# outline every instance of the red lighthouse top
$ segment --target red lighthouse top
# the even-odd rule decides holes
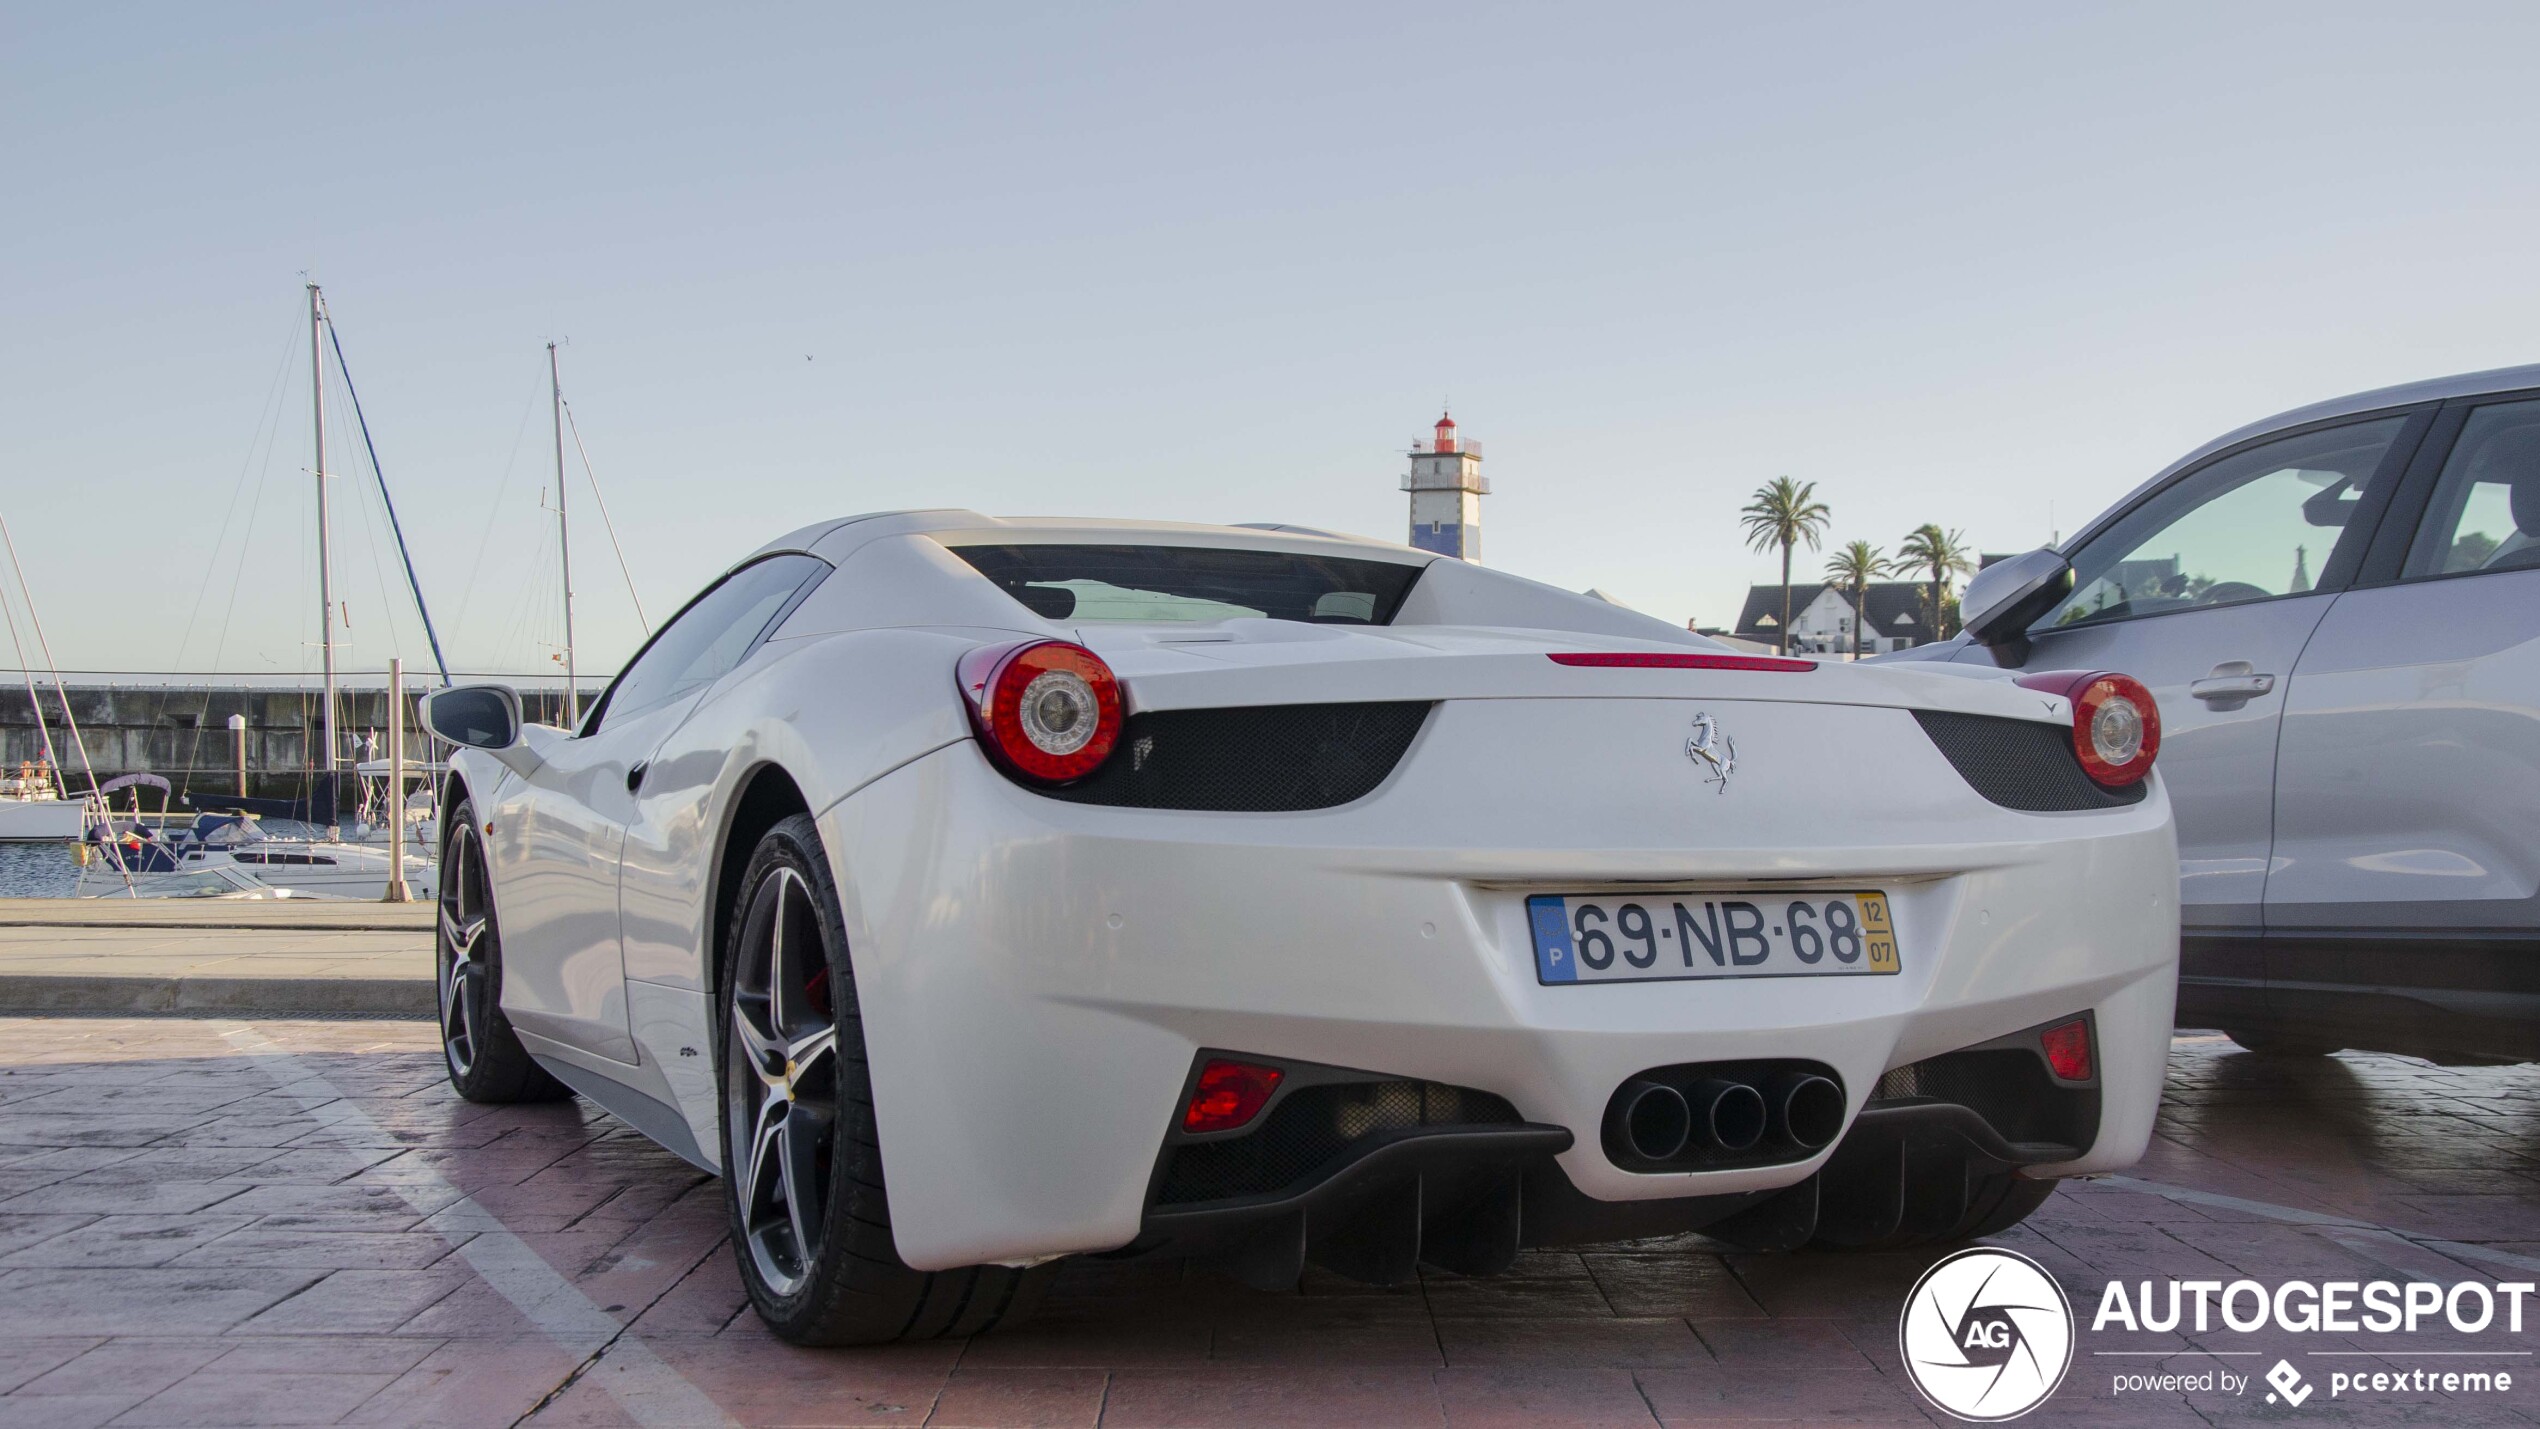
[[[1435,426],[1433,452],[1438,453],[1453,453],[1457,450],[1456,425],[1450,415],[1443,412]]]

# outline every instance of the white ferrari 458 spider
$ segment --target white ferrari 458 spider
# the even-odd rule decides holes
[[[524,723],[515,691],[485,684],[436,693],[426,720],[459,750],[447,789],[438,968],[449,1072],[479,1102],[584,1095],[725,1182],[737,1264],[757,1311],[786,1339],[826,1344],[977,1332],[1025,1312],[1059,1257],[1205,1255],[1257,1286],[1292,1286],[1308,1263],[1374,1282],[1505,1269],[1521,1248],[1699,1231],[1748,1248],[1891,1247],[2001,1231],[2068,1177],[2132,1163],[2154,1124],[2177,976],[2177,864],[2151,697],[2123,674],[1835,664],[1743,654],[1601,601],[1403,547],[1300,530],[994,518],[932,510],[848,519],[793,532],[734,568],[659,630],[572,731]]]

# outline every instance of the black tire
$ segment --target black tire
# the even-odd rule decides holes
[[[502,968],[500,938],[481,841],[470,802],[462,800],[446,813],[438,876],[436,951],[436,1000],[450,1084],[469,1102],[500,1104],[553,1101],[571,1097],[571,1090],[536,1063],[522,1045],[500,1006]]]
[[[2330,1043],[2246,1029],[2224,1028],[2225,1035],[2245,1050],[2264,1057],[2299,1058],[2318,1058],[2332,1055],[2344,1048]]]
[[[780,1338],[799,1345],[847,1345],[975,1334],[1024,1319],[1036,1304],[1056,1266],[1019,1270],[995,1265],[922,1273],[901,1261],[894,1242],[856,994],[837,893],[812,818],[798,814],[781,821],[760,838],[739,885],[720,970],[716,1025],[727,1211],[740,1274],[754,1309]]]

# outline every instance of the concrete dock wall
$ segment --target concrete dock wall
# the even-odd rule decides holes
[[[131,772],[155,772],[178,787],[235,792],[238,775],[230,716],[244,716],[250,794],[287,798],[302,793],[322,735],[319,688],[249,688],[204,684],[80,684],[67,682],[68,707],[100,781]],[[41,758],[44,747],[24,683],[14,681],[0,691],[0,769]],[[385,754],[388,694],[383,684],[366,689],[339,689],[338,725],[351,755],[366,734],[376,733]],[[63,702],[48,684],[39,683],[43,712],[72,788],[86,784],[63,715]],[[562,689],[525,688],[520,691],[529,718],[534,722],[563,723]],[[416,707],[421,691],[409,689],[407,718],[409,758],[424,760],[430,742],[421,734]],[[583,691],[586,708],[597,687]]]

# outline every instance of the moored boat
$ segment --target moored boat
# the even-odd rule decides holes
[[[262,890],[270,895],[379,901],[385,896],[393,867],[387,829],[376,840],[269,836],[252,815],[203,815],[189,827],[171,831],[135,823],[93,825],[88,834],[78,897],[191,897],[236,895]],[[431,820],[427,818],[406,820],[405,879],[415,899],[430,899],[437,893],[436,866],[429,857]]]
[[[64,797],[49,761],[22,762],[14,776],[0,777],[0,842],[69,842],[79,838],[92,800]]]

